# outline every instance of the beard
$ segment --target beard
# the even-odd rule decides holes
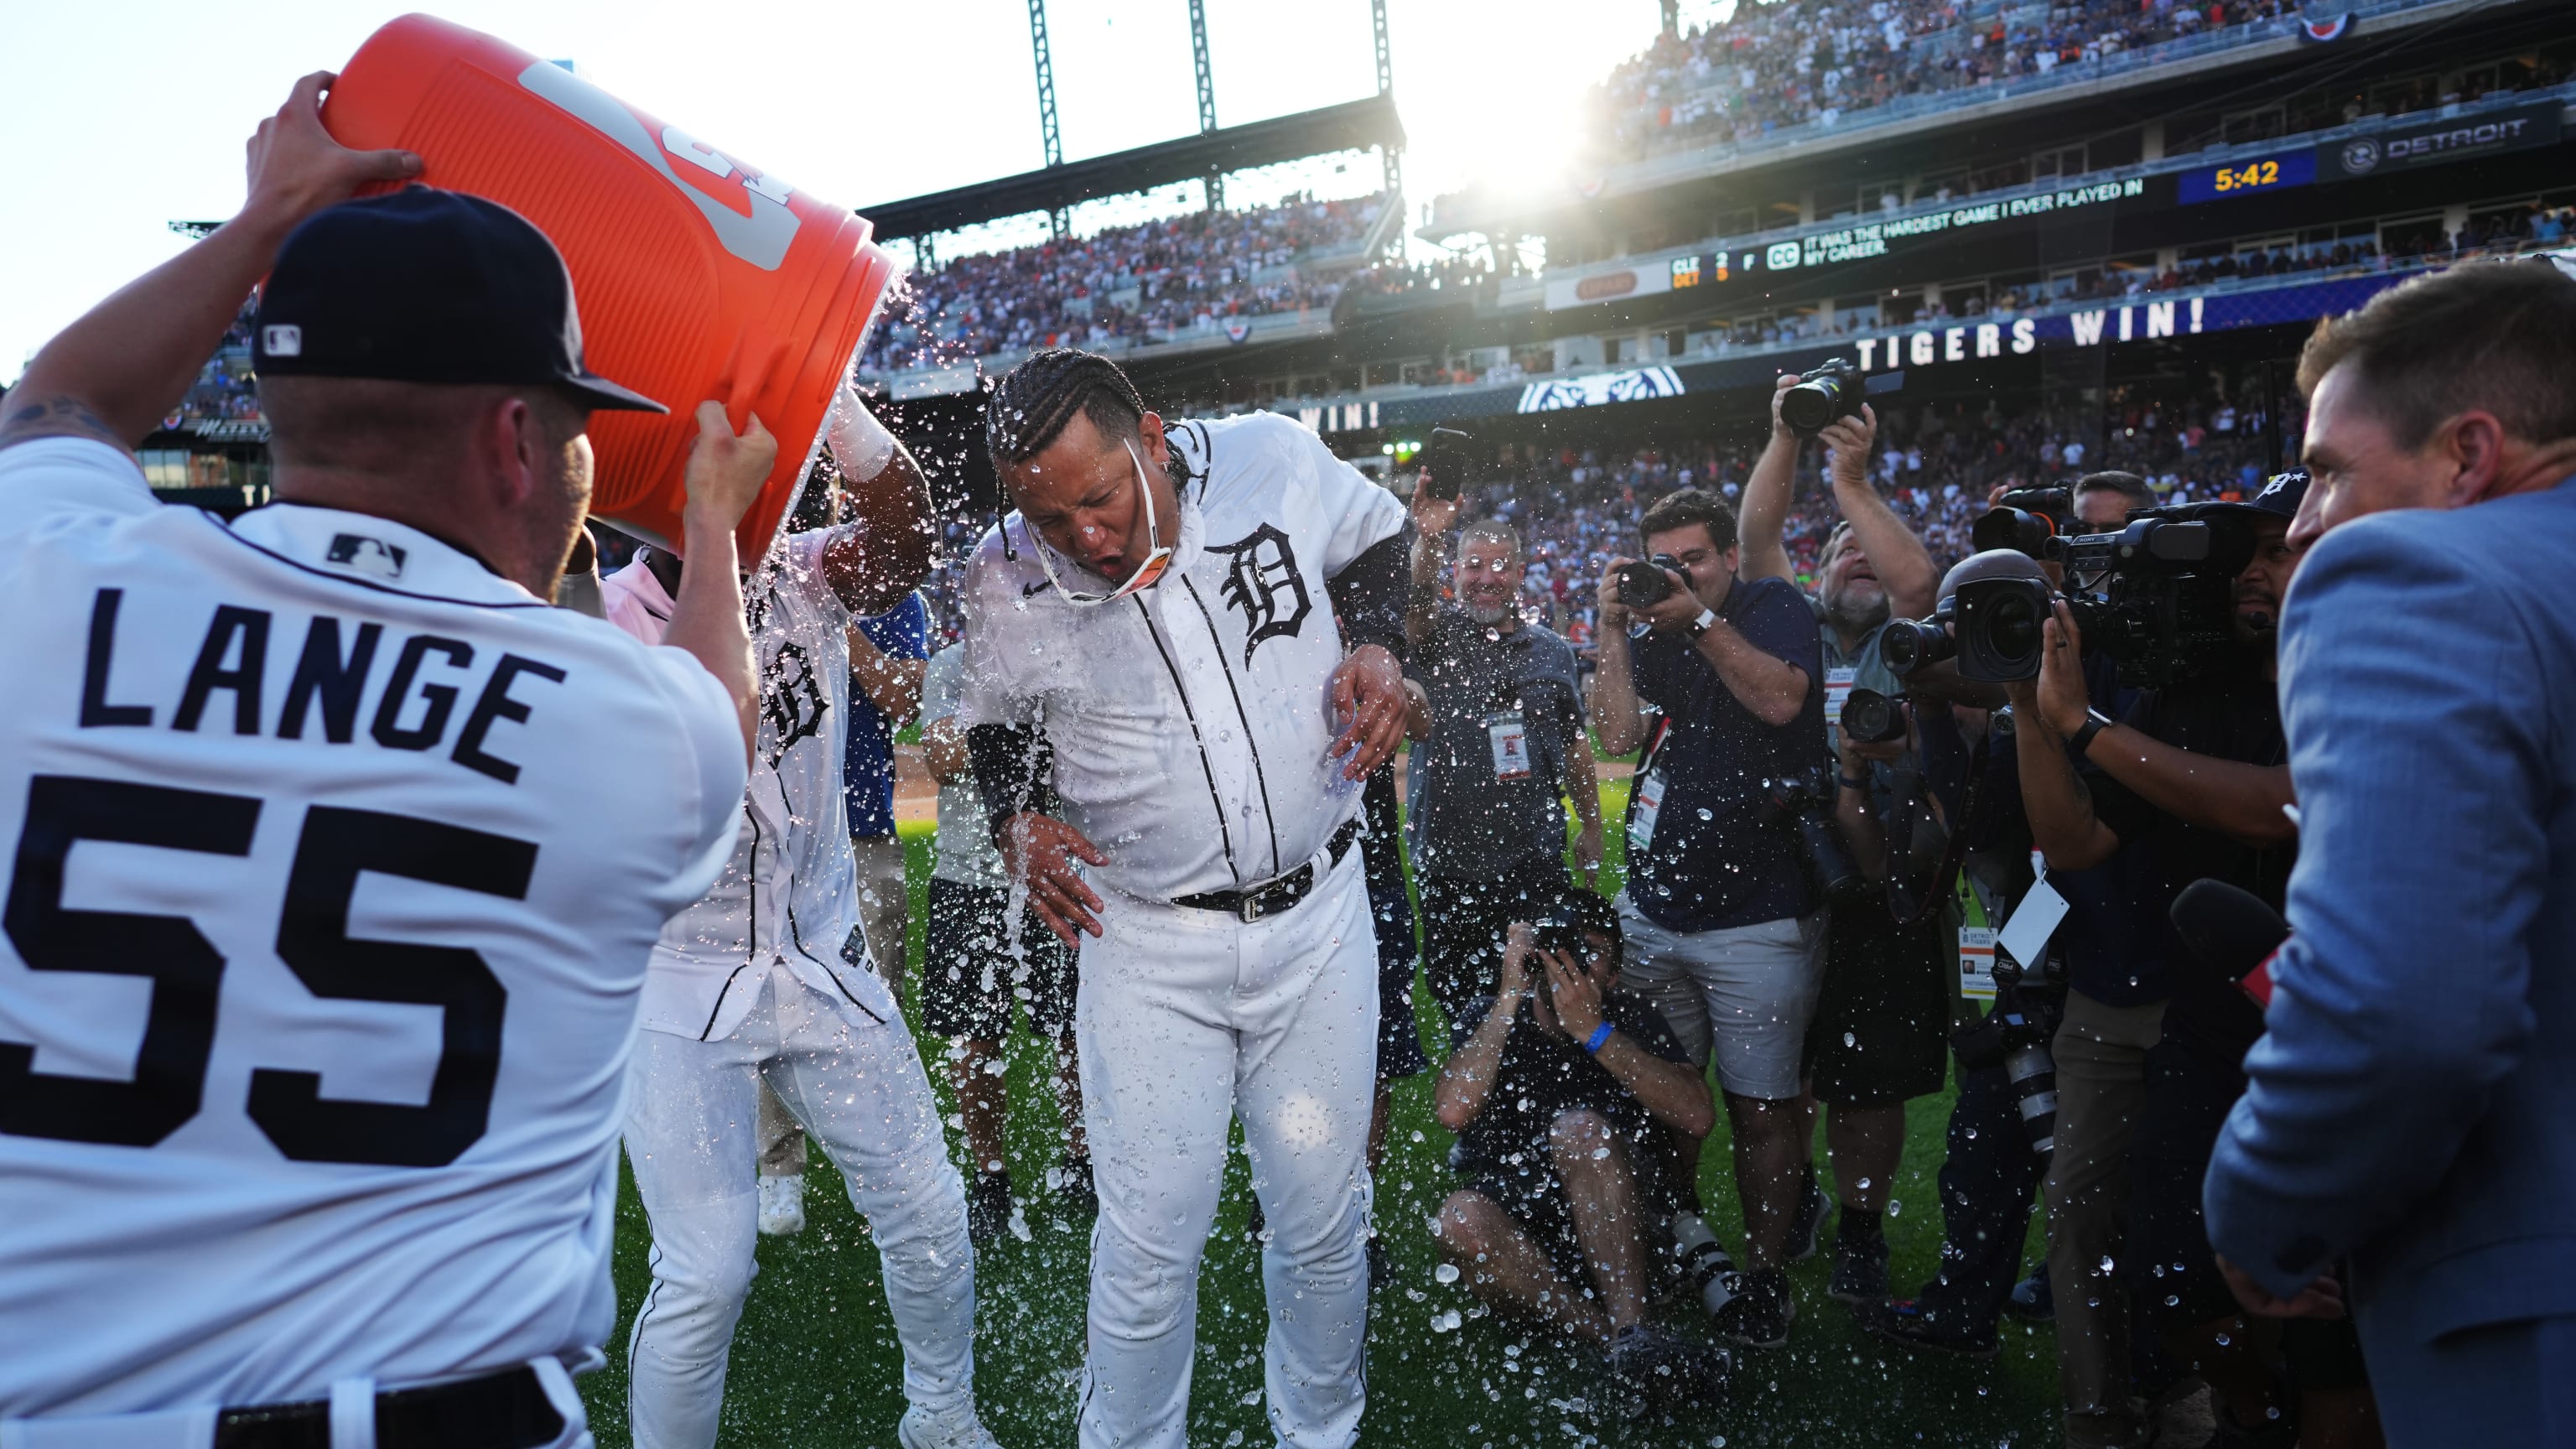
[[[1865,598],[1857,596],[1858,590],[1847,588],[1824,601],[1825,620],[1840,632],[1856,635],[1868,632],[1886,621],[1891,616],[1891,605],[1883,590]]]
[[[1509,600],[1490,606],[1482,606],[1462,599],[1461,606],[1468,617],[1478,625],[1491,626],[1502,622],[1511,615],[1513,606]]]

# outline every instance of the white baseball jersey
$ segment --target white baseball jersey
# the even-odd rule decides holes
[[[51,438],[0,451],[0,841],[12,842],[0,992],[0,1419],[317,1399],[346,1376],[397,1383],[585,1352],[605,1339],[615,1307],[608,1271],[619,1111],[648,951],[664,920],[702,893],[722,862],[745,775],[739,726],[721,687],[692,659],[540,601],[436,537],[365,514],[278,504],[234,521],[154,502],[130,456],[95,442]]]
[[[987,532],[968,566],[966,724],[1042,725],[1054,749],[1055,782],[1068,819],[1110,857],[1095,877],[1131,895],[1160,899],[1263,882],[1305,863],[1359,807],[1360,786],[1327,754],[1336,732],[1328,683],[1344,652],[1325,581],[1404,525],[1404,505],[1333,455],[1315,434],[1284,415],[1258,414],[1172,426],[1166,436],[1189,470],[1175,562],[1159,582],[1121,601],[1088,607],[1067,602],[1048,582],[1035,550],[1044,546],[1016,515],[1005,521],[1018,560],[1007,557],[999,530]],[[1058,556],[1056,571],[1087,591],[1114,588]]]
[[[839,950],[861,920],[843,787],[844,732],[851,714],[848,630],[856,620],[823,576],[822,555],[835,534],[817,530],[789,537],[745,583],[753,643],[762,686],[761,723],[748,790],[739,805],[733,854],[707,896],[669,922],[654,950],[641,1018],[644,1028],[708,1041],[729,1035],[749,1011],[768,964],[782,959],[801,980],[836,1002],[858,1005],[878,1020],[891,1020],[897,1008],[873,968],[846,966]],[[646,642],[659,642],[672,602],[657,578],[639,561],[602,580],[609,620]]]

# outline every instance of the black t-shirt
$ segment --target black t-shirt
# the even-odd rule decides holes
[[[2208,877],[2238,886],[2279,909],[2296,852],[2292,845],[2258,849],[2214,829],[2188,823],[2153,806],[2107,775],[2088,778],[2097,818],[2140,858],[2131,885],[2136,920],[2154,917],[2147,929],[2170,965],[2166,1032],[2220,1055],[2236,1057],[2262,1032],[2260,1012],[2248,998],[2190,953],[2171,924],[2169,908],[2184,886]],[[2169,745],[2216,758],[2268,766],[2287,762],[2275,687],[2251,661],[2237,661],[2184,682],[2142,694],[2124,722]]]
[[[1592,1109],[1610,1120],[1622,1138],[1643,1144],[1652,1122],[1634,1094],[1578,1042],[1544,1028],[1524,1000],[1507,1036],[1498,1075],[1481,1112],[1460,1136],[1462,1170],[1473,1172],[1516,1169],[1532,1157],[1544,1162],[1548,1133],[1557,1117],[1572,1109]],[[1603,1018],[1643,1050],[1662,1059],[1687,1065],[1690,1060],[1658,1011],[1642,1000],[1616,991],[1604,1001]],[[1495,999],[1489,995],[1471,1004],[1452,1026],[1453,1051],[1464,1046],[1489,1015]]]
[[[1645,916],[1670,930],[1695,931],[1751,925],[1809,913],[1816,908],[1794,823],[1771,805],[1768,781],[1798,775],[1826,760],[1820,634],[1809,600],[1785,579],[1735,581],[1717,614],[1756,648],[1806,672],[1810,687],[1797,715],[1785,725],[1767,725],[1737,698],[1692,641],[1679,635],[1650,633],[1631,640],[1635,685],[1640,698],[1659,709],[1672,730],[1652,761],[1666,785],[1648,850],[1630,852],[1630,897]]]

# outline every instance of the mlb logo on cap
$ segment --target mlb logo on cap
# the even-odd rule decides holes
[[[300,326],[289,324],[275,324],[262,328],[262,347],[269,355],[279,357],[299,356],[302,351],[302,339]]]

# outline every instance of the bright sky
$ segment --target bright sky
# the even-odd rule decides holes
[[[14,380],[33,351],[86,307],[183,246],[166,221],[229,216],[242,196],[242,141],[304,71],[335,67],[400,7],[368,0],[115,1],[15,7],[0,58],[0,134],[9,135],[9,203],[0,220],[0,379]],[[816,195],[856,207],[1033,169],[1042,163],[1024,0],[929,0],[903,5],[736,0],[722,6],[650,0],[452,0],[435,12],[549,58],[570,57],[607,90]],[[1485,174],[1548,180],[1561,168],[1581,92],[1651,40],[1659,20],[1656,0],[1390,0],[1396,95],[1410,137],[1406,183],[1414,206]],[[1192,133],[1196,115],[1185,0],[1051,0],[1048,8],[1065,149],[1070,160]],[[1369,0],[1206,0],[1220,125],[1238,123],[1363,97],[1375,91]],[[1228,198],[1238,206],[1304,187],[1346,196],[1376,189],[1375,159],[1349,156],[1343,173],[1324,166],[1235,183]],[[1180,189],[1164,188],[1153,205],[1169,213]]]

